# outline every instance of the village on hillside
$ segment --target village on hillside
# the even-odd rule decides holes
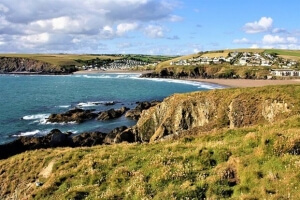
[[[205,53],[199,53],[200,56],[187,59],[182,59],[175,61],[171,61],[169,65],[182,66],[208,65],[215,65],[227,63],[228,65],[239,66],[249,66],[249,67],[253,66],[272,67],[270,74],[274,76],[300,76],[300,71],[295,69],[299,66],[300,63],[297,61],[280,57],[275,54],[262,53],[252,52],[240,52],[237,51],[233,52],[229,52],[227,57],[221,56],[215,57],[211,57],[205,56]]]
[[[217,57],[213,57],[213,58],[205,56],[205,54],[200,54],[200,56],[187,59],[181,59],[176,61],[172,61],[171,60],[170,65],[179,65],[183,66],[194,65],[204,65],[228,63],[228,64],[238,66],[263,66],[270,67],[274,65],[276,63],[278,67],[283,68],[290,68],[295,67],[298,63],[297,61],[288,59],[281,58],[267,53],[239,52],[230,52],[227,57],[221,56]]]

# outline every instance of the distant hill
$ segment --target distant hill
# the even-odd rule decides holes
[[[136,55],[125,55],[117,54],[113,55],[91,54],[81,54],[83,55],[75,54],[0,54],[0,73],[20,73],[24,72],[39,73],[53,73],[57,74],[62,73],[70,73],[77,70],[81,69],[82,66],[90,66],[94,67],[99,66],[113,62],[117,60],[126,60],[139,61],[144,63],[156,65],[161,62],[174,58],[174,56]]]

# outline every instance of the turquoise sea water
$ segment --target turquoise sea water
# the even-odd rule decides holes
[[[0,144],[11,141],[21,135],[41,135],[46,134],[52,129],[57,128],[63,131],[70,131],[74,133],[80,133],[86,131],[97,131],[108,132],[114,128],[124,125],[129,126],[134,125],[137,121],[126,119],[124,116],[119,119],[104,122],[93,120],[80,124],[71,123],[69,124],[52,124],[46,123],[46,118],[52,113],[59,113],[64,112],[76,106],[80,106],[85,109],[95,109],[99,111],[107,110],[111,108],[118,108],[125,106],[132,108],[136,106],[135,102],[140,101],[162,100],[171,94],[218,88],[218,86],[201,83],[191,82],[176,80],[152,79],[144,79],[138,78],[139,74],[97,74],[93,75],[75,75],[61,76],[25,75],[0,75]],[[97,103],[107,102],[108,101],[114,101],[119,102],[112,106],[106,106]]]

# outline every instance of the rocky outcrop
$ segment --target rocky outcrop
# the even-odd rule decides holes
[[[76,69],[75,66],[59,66],[53,65],[49,63],[33,59],[17,57],[0,57],[0,73],[28,73],[49,74],[68,74],[73,72],[77,70]]]
[[[72,139],[72,145],[73,147],[84,146],[90,146],[99,145],[103,144],[103,142],[105,138],[107,135],[106,133],[98,132],[86,132],[88,133],[84,133],[74,136]]]
[[[122,107],[122,108],[115,110],[116,109],[111,109],[106,111],[100,112],[98,118],[97,116],[97,120],[102,120],[100,121],[115,119],[120,117],[128,110],[130,109],[126,107]]]
[[[59,130],[57,129],[53,129],[50,133],[45,136],[41,137],[21,137],[14,141],[10,143],[2,145],[0,145],[0,159],[3,159],[16,154],[24,152],[24,151],[37,149],[55,147],[61,147],[72,146],[72,138],[69,136],[73,133],[63,133]]]
[[[155,101],[149,102],[146,101],[142,102],[138,102],[138,104],[134,109],[130,110],[127,113],[126,111],[125,117],[132,119],[137,120],[139,119],[141,114],[143,110],[146,110],[158,104],[159,103],[160,103],[159,101]]]
[[[85,110],[78,108],[74,108],[64,113],[58,114],[52,114],[48,117],[47,122],[54,123],[68,123],[72,122],[81,123],[85,121],[93,119],[97,117],[98,115],[95,113],[92,112],[95,110]]]
[[[161,103],[156,106],[142,112],[141,117],[137,123],[136,128],[137,134],[139,140],[145,142],[158,140],[166,137],[175,136],[186,134],[197,134],[204,131],[208,131],[221,128],[234,128],[250,126],[262,123],[272,123],[289,115],[294,114],[299,112],[299,107],[295,100],[291,95],[293,92],[286,93],[283,88],[279,89],[275,87],[265,87],[261,88],[216,90],[205,92],[199,92],[187,94],[177,94],[167,98]],[[296,85],[295,90],[300,87]]]
[[[133,128],[128,128],[125,126],[120,127],[116,128],[109,133],[107,135],[104,140],[104,143],[107,144],[114,144],[118,143],[125,142],[131,143],[136,141],[135,132]]]
[[[116,128],[109,133],[108,134],[100,132],[88,132],[82,133],[78,135],[72,136],[72,132],[63,133],[57,129],[53,129],[50,133],[45,136],[39,137],[25,137],[23,136],[12,142],[4,145],[0,145],[0,159],[4,159],[11,156],[30,150],[59,147],[89,147],[97,145],[108,144],[114,144],[123,142],[127,142],[131,143],[136,141],[136,136],[133,128],[122,127]]]

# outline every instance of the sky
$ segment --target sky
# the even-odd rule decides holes
[[[249,1],[227,0],[0,0],[0,53],[54,53],[103,54],[126,54],[183,55],[195,53],[201,51],[241,48],[265,48],[300,49],[300,17],[299,8],[300,4],[298,0],[253,0]]]

